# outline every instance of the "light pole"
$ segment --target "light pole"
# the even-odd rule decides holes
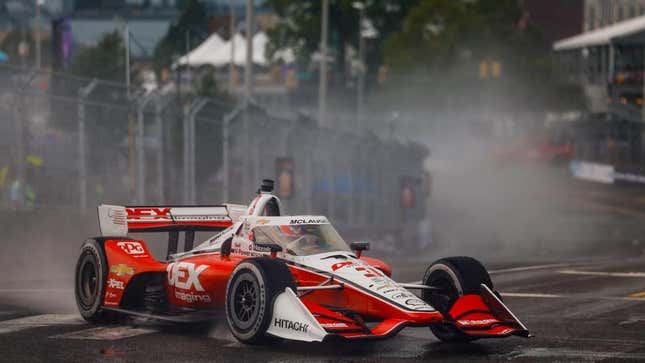
[[[78,100],[78,107],[77,111],[78,117],[78,149],[79,157],[78,161],[79,173],[79,198],[80,210],[84,212],[87,207],[87,166],[85,121],[85,101],[90,94],[98,84],[98,80],[93,78],[89,84],[78,91],[79,95]]]
[[[130,36],[129,25],[127,21],[120,17],[115,17],[115,21],[119,30],[121,30],[122,34],[125,51],[125,76],[126,90],[128,101],[130,98]]]
[[[123,29],[123,33],[125,50],[125,71],[126,85],[127,91],[126,89],[128,99],[129,101],[130,95],[130,86],[131,82],[130,75],[130,36],[129,25],[127,21],[125,21]]]
[[[326,113],[326,106],[327,98],[326,100],[327,86],[327,53],[328,33],[329,11],[329,0],[323,0],[322,3],[321,36],[320,51],[320,66],[319,81],[318,118],[320,126],[327,126]]]
[[[235,44],[234,40],[236,33],[236,24],[235,16],[234,1],[230,0],[229,4],[230,10],[230,38],[231,50],[230,54],[229,75],[229,84],[231,96],[234,92],[235,86],[234,71],[235,73],[235,65],[234,61],[235,57]]]
[[[365,38],[362,31],[365,15],[365,4],[361,2],[354,2],[352,5],[355,9],[359,10],[359,25],[358,29],[359,53],[359,61],[360,63],[357,86],[357,96],[356,115],[357,119],[356,126],[356,131],[360,132],[363,127],[363,105],[366,67],[365,62]]]
[[[253,0],[247,0],[246,5],[246,50],[245,73],[245,82],[244,97],[245,107],[247,107],[252,94],[253,81],[252,77],[253,77],[252,63],[253,59],[253,15],[254,11],[253,4],[254,6]]]
[[[35,23],[36,29],[35,33],[36,41],[36,67],[39,71],[42,63],[41,54],[41,35],[40,33],[41,29],[40,25],[41,15],[41,7],[44,3],[44,0],[36,0],[36,25]]]

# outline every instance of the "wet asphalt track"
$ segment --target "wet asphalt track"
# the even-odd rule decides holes
[[[380,361],[429,360],[445,362],[470,360],[477,361],[645,361],[645,257],[585,261],[551,264],[524,264],[509,266],[491,266],[493,281],[509,306],[536,336],[530,339],[516,338],[485,340],[459,345],[448,344],[437,341],[427,328],[408,328],[392,339],[366,343],[324,344],[285,343],[266,347],[248,347],[237,342],[229,335],[225,324],[220,324],[207,331],[143,321],[120,326],[94,327],[82,321],[73,308],[72,291],[67,288],[38,287],[34,281],[28,289],[5,283],[0,289],[0,361],[14,362],[25,361],[69,362],[84,361],[152,361],[156,362],[209,361]],[[421,263],[408,263],[408,267],[424,268]],[[403,275],[399,278],[411,280],[412,276]]]

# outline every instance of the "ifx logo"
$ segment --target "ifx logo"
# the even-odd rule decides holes
[[[163,220],[170,218],[170,214],[171,208],[126,208],[128,220],[156,220],[160,219]]]
[[[198,266],[192,263],[186,262],[180,262],[174,263],[174,262],[167,265],[168,281],[169,285],[177,287],[177,288],[189,290],[193,288],[197,291],[205,291],[199,280],[199,275],[209,267],[206,265],[200,265]]]

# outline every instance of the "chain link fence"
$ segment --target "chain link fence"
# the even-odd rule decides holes
[[[404,229],[408,223],[416,223],[424,217],[429,181],[422,164],[428,153],[423,146],[390,138],[384,139],[372,133],[320,127],[313,118],[303,115],[288,118],[275,116],[269,110],[254,102],[234,104],[216,99],[179,95],[173,91],[156,90],[148,93],[116,83],[20,68],[0,66],[0,187],[2,209],[73,208],[86,211],[101,203],[128,204],[214,204],[225,202],[247,203],[264,177],[277,180],[277,190],[290,213],[324,214],[347,230],[379,225],[379,231]]]

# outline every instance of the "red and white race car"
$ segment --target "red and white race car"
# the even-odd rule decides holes
[[[391,337],[407,326],[428,326],[439,339],[446,341],[468,341],[484,337],[529,336],[528,330],[508,309],[495,291],[488,273],[481,263],[469,257],[455,257],[440,259],[427,268],[420,284],[397,283],[390,278],[391,268],[382,261],[364,256],[362,252],[370,246],[366,243],[346,244],[324,216],[283,216],[279,199],[272,194],[273,182],[265,179],[256,198],[247,206],[234,205],[182,207],[131,207],[100,205],[98,211],[102,236],[89,239],[83,243],[76,268],[75,289],[76,301],[81,314],[88,321],[97,323],[113,321],[128,315],[180,322],[201,321],[225,314],[230,332],[243,343],[264,343],[280,338],[311,342],[342,338],[349,340]],[[128,232],[169,232],[168,260],[162,262],[154,258],[143,240],[127,237]],[[215,230],[220,232],[193,249],[195,231]],[[185,232],[184,252],[176,253],[180,232]]]

